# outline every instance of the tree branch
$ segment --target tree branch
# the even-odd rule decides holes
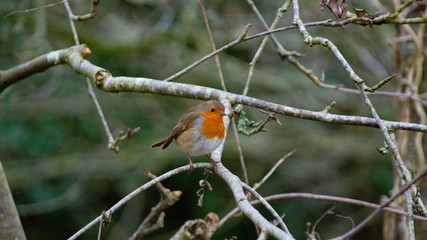
[[[148,235],[152,232],[157,230],[163,227],[164,220],[164,211],[171,206],[175,204],[179,200],[182,193],[181,191],[171,191],[163,186],[159,181],[155,185],[160,195],[160,200],[158,204],[152,208],[150,214],[148,215],[128,240],[142,239]],[[145,174],[151,181],[157,177],[149,172],[145,173]]]
[[[108,215],[113,213],[119,209],[130,200],[137,195],[156,184],[179,173],[188,171],[190,167],[186,165],[181,167],[171,170],[146,183],[132,192],[127,195],[105,212]],[[96,218],[89,223],[69,238],[68,240],[76,239],[89,229],[101,221],[102,217],[102,214]],[[213,164],[209,163],[194,163],[194,168],[211,168]]]
[[[219,218],[218,218],[217,214],[211,212],[203,219],[198,219],[186,221],[182,227],[169,239],[172,240],[195,239],[200,239],[207,240],[211,239],[216,230],[219,228],[218,222]]]
[[[101,90],[108,92],[131,92],[150,93],[203,100],[225,98],[232,104],[241,104],[281,114],[292,117],[329,123],[370,127],[379,128],[378,122],[373,118],[325,113],[295,108],[253,98],[206,87],[174,82],[168,82],[146,78],[122,77],[113,77],[108,71],[93,64],[83,58],[83,56],[87,56],[90,51],[85,44],[73,47],[48,53],[30,61],[8,70],[0,72],[2,75],[6,72],[8,77],[0,79],[0,92],[3,88],[5,82],[8,86],[36,72],[40,72],[39,65],[44,70],[57,64],[67,63],[78,73],[91,78]],[[382,120],[384,124],[388,129],[399,130],[406,130],[423,132],[427,132],[427,125]],[[20,72],[19,78],[12,78],[11,72]]]

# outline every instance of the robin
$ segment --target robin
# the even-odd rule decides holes
[[[162,149],[167,148],[174,139],[175,142],[180,149],[186,153],[189,161],[190,168],[190,172],[194,169],[192,160],[191,160],[190,156],[197,156],[204,155],[209,158],[211,163],[215,164],[213,160],[207,155],[216,149],[223,141],[225,134],[225,128],[223,120],[223,116],[226,116],[224,106],[221,102],[214,100],[210,100],[202,103],[191,108],[184,113],[179,120],[177,125],[172,130],[168,136],[152,145],[151,148],[162,146]]]

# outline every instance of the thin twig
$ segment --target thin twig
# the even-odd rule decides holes
[[[97,6],[100,1],[101,0],[92,0],[91,8],[89,13],[81,15],[74,15],[70,16],[73,20],[78,21],[83,21],[87,20],[92,19],[96,16],[97,12]]]
[[[271,36],[274,41],[275,44],[279,50],[282,49],[284,53],[284,49],[278,41],[274,34],[272,34],[264,37],[264,38],[253,58],[249,65],[250,65],[249,71],[247,79],[243,93],[246,96],[248,92],[250,83],[252,78],[254,69],[257,61],[267,42],[270,36]],[[282,7],[277,10],[276,16],[273,22],[270,27],[268,27],[265,21],[254,4],[251,0],[247,0],[247,2],[251,5],[253,10],[254,10],[258,17],[263,23],[267,30],[271,30],[275,28],[284,14],[286,12],[290,5],[290,0],[286,0]]]
[[[199,60],[180,71],[165,79],[163,80],[166,81],[170,81],[175,79],[183,75],[202,63],[207,60],[221,52],[222,52],[244,41],[248,32],[248,30],[251,25],[249,23],[245,28],[245,29],[239,38],[222,47],[211,53],[200,59]]]
[[[366,91],[370,92],[374,92],[381,87],[387,83],[397,75],[395,74],[393,74],[389,76],[382,80],[377,84],[374,86],[370,88],[366,89]]]
[[[237,147],[239,153],[239,157],[244,177],[245,182],[249,185],[248,174],[247,176],[247,171],[244,160],[239,138],[238,137],[236,125],[234,121],[232,121],[232,125],[236,143],[236,147]],[[198,0],[203,14],[205,26],[206,30],[207,29],[208,33],[212,46],[214,52],[216,51],[216,47],[212,36],[207,17],[203,4],[202,0]],[[215,59],[223,91],[227,92],[227,91],[220,64],[218,55],[215,55]],[[249,28],[246,28],[244,35],[248,34],[247,33],[247,29]]]
[[[329,214],[330,214],[333,209],[335,209],[336,206],[334,204],[333,206],[323,213],[316,221],[313,225],[312,228],[311,235],[313,236],[315,232],[315,230],[317,226],[320,222],[322,220]]]
[[[199,3],[202,11],[205,27],[208,33],[209,37],[212,47],[213,51],[216,51],[216,48],[210,28],[208,20],[204,6],[202,0],[199,0]],[[215,60],[217,67],[218,73],[220,78],[222,89],[225,91],[227,91],[225,84],[224,78],[222,72],[220,63],[218,55],[215,55]]]
[[[42,6],[29,9],[21,10],[17,10],[13,11],[8,14],[3,17],[6,18],[16,13],[25,13],[35,11],[46,8],[49,8],[60,4],[63,3],[70,1],[71,0],[63,0],[61,1],[45,5]]]
[[[289,157],[293,155],[297,150],[298,149],[295,149],[288,153],[280,159],[277,162],[271,169],[259,182],[254,184],[253,189],[256,190],[264,183],[266,182],[266,181],[274,172],[279,166],[282,163]]]
[[[260,13],[255,5],[252,0],[247,0],[248,4],[250,5],[260,21],[261,21],[266,30],[271,30],[261,14]],[[271,34],[271,37],[274,43],[278,49],[279,54],[283,57],[285,57],[286,53],[287,52],[279,42],[274,34]],[[285,6],[289,5],[290,1],[286,0],[283,6],[283,9],[279,9],[279,11],[281,11],[284,13],[287,9],[288,7]],[[277,21],[281,19],[279,17],[279,19]]]
[[[243,175],[245,183],[249,185],[249,183],[247,171],[242,150],[240,143],[238,132],[235,121],[234,122],[234,118],[232,122],[234,137],[235,137],[237,149],[239,154],[239,158],[241,166],[243,173]]]
[[[119,152],[119,148],[118,145],[120,142],[125,140],[131,138],[140,131],[140,129],[142,128],[138,127],[132,130],[129,127],[125,135],[123,131],[118,132],[120,133],[119,134],[116,139],[114,139],[112,143],[110,142],[108,146],[108,148],[116,152],[117,153]],[[102,114],[102,111],[101,112]]]
[[[92,87],[89,77],[86,77],[86,83],[87,81],[89,95],[92,99],[95,105],[102,122],[105,131],[108,139],[108,149],[115,151],[117,153],[119,152],[119,148],[118,146],[114,146],[114,139],[108,126],[108,124],[106,120],[102,110],[95,94]],[[64,1],[64,4],[68,14],[70,20],[70,24],[73,34],[76,45],[80,45],[78,36],[73,20],[72,21],[74,15],[69,5],[68,1]]]

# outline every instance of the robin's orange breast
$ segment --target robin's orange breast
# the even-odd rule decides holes
[[[224,138],[225,129],[222,116],[221,115],[213,114],[202,112],[201,115],[203,116],[203,120],[200,127],[200,132],[204,137],[209,139],[214,138],[216,137],[220,139]]]

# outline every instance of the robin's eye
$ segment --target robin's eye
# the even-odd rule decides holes
[[[213,112],[216,110],[213,108],[211,108],[210,111]]]

